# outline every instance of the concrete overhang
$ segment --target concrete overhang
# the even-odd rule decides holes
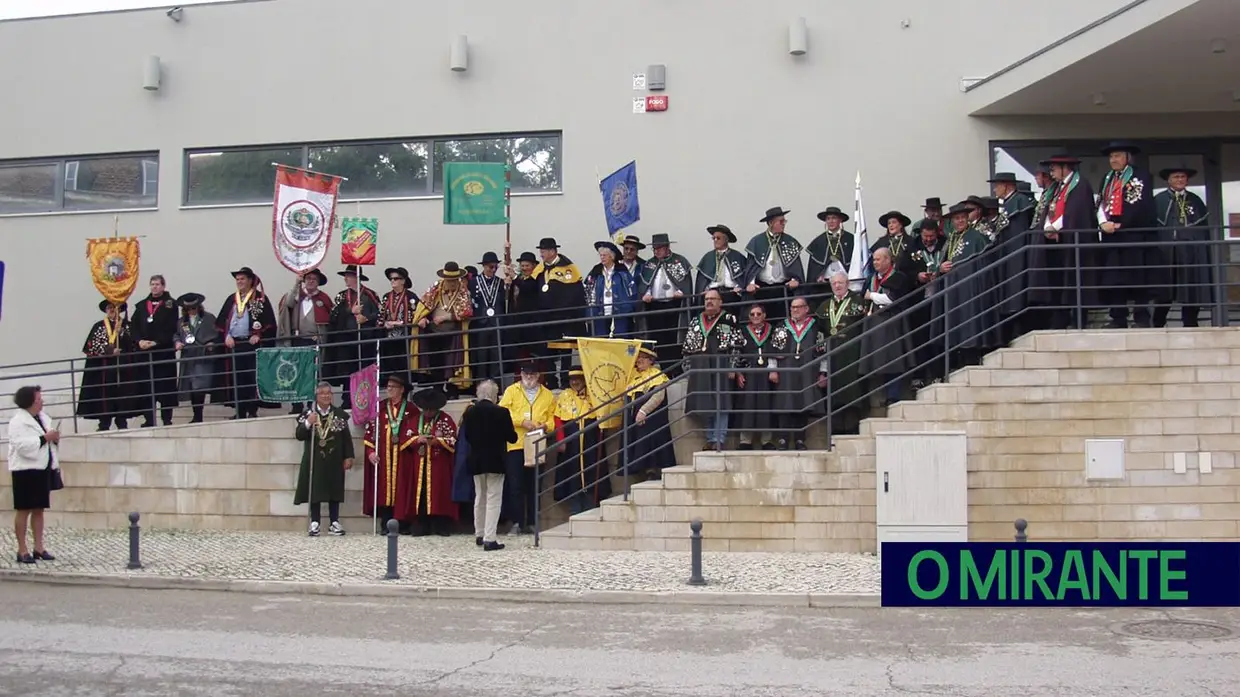
[[[967,112],[973,116],[999,116],[1081,114],[1162,113],[1240,111],[1240,0],[1136,0],[1029,56],[966,87]]]

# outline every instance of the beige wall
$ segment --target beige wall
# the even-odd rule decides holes
[[[1050,0],[997,7],[988,1],[827,3],[804,0],[734,3],[645,0],[617,4],[542,0],[459,3],[286,0],[187,8],[179,24],[159,10],[0,23],[0,91],[11,108],[0,110],[0,159],[156,150],[162,154],[159,211],[122,214],[120,232],[144,236],[142,273],[165,273],[174,292],[201,291],[216,308],[231,285],[228,270],[249,263],[277,290],[287,285],[269,250],[270,209],[263,207],[180,210],[184,148],[333,140],[562,129],[564,195],[519,198],[514,204],[513,240],[518,252],[548,234],[561,239],[569,256],[588,262],[591,242],[604,235],[595,176],[637,158],[645,219],[632,229],[642,236],[668,231],[692,259],[708,247],[704,226],[723,221],[745,236],[756,231],[761,210],[777,204],[793,209],[790,231],[807,242],[820,228],[812,213],[831,203],[850,208],[854,175],[861,170],[871,217],[893,206],[913,211],[926,195],[952,200],[979,190],[988,171],[987,140],[1016,134],[1012,124],[969,119],[960,79],[987,75],[1123,4],[1123,0]],[[0,364],[76,355],[84,332],[98,314],[83,256],[85,238],[112,232],[110,213],[0,218],[0,258],[9,263],[5,324],[39,331],[37,343],[16,329],[0,332]],[[364,204],[361,212],[382,219],[381,265],[406,265],[422,287],[446,259],[470,262],[501,244],[500,228],[443,228],[438,199]],[[669,112],[633,116],[631,74],[654,62],[667,65]],[[811,50],[800,59],[787,55],[787,23],[799,15],[808,18]],[[470,36],[470,70],[462,75],[447,70],[448,43],[457,33]],[[141,67],[148,54],[164,60],[164,86],[156,95],[141,90]]]

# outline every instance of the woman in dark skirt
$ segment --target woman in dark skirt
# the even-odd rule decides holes
[[[14,402],[18,408],[10,420],[8,432],[9,442],[7,463],[11,474],[15,522],[14,526],[18,546],[16,558],[19,563],[32,564],[39,560],[51,561],[55,559],[46,549],[44,542],[44,510],[50,507],[50,491],[61,488],[58,452],[60,433],[51,427],[50,417],[43,413],[43,400],[40,386],[23,386],[15,393]],[[33,554],[27,546],[27,529],[33,533]]]
[[[643,475],[652,480],[659,479],[662,469],[676,465],[668,417],[668,400],[666,389],[655,390],[668,382],[668,377],[655,365],[656,355],[652,349],[643,346],[639,351],[636,361],[636,369],[630,380],[626,401],[631,408],[628,447],[626,455],[627,469],[630,475]]]

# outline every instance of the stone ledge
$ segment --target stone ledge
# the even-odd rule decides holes
[[[699,589],[686,586],[684,591],[663,592],[538,589],[444,587],[415,586],[377,580],[372,584],[332,584],[311,582],[228,580],[144,576],[139,572],[127,574],[74,574],[57,572],[0,570],[0,579],[18,582],[38,582],[62,585],[95,586],[155,590],[188,589],[261,594],[420,598],[430,600],[472,600],[535,603],[609,604],[613,605],[644,604],[755,607],[880,607],[882,596],[875,594],[767,593],[712,591],[708,585]]]

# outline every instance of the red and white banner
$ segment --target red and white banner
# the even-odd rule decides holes
[[[277,260],[289,270],[299,274],[319,267],[325,260],[330,243],[340,182],[339,177],[278,166],[277,170],[273,214],[273,247]]]

